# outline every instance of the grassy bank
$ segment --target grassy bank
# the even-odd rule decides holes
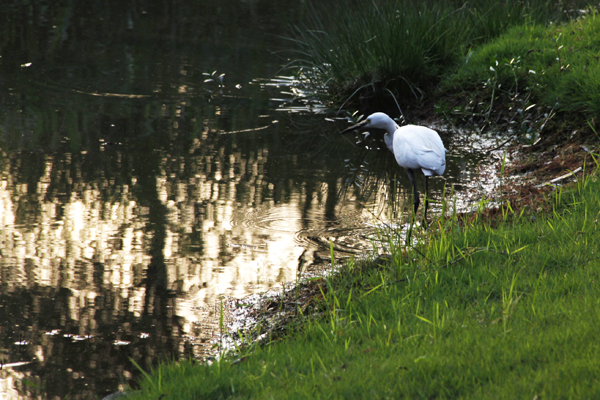
[[[309,318],[284,340],[245,350],[229,359],[207,365],[186,362],[158,367],[143,384],[136,398],[152,399],[243,398],[453,398],[595,398],[600,396],[600,343],[597,339],[597,328],[600,324],[600,226],[600,182],[595,175],[559,192],[551,201],[553,210],[547,217],[507,213],[504,223],[493,229],[478,219],[466,226],[451,218],[439,221],[436,234],[409,253],[396,252],[391,261],[378,266],[347,265],[340,275],[324,283],[323,315],[316,319]]]
[[[587,121],[598,121],[600,117],[600,63],[598,59],[600,52],[600,15],[592,12],[584,17],[560,25],[525,25],[512,28],[496,40],[485,44],[470,52],[465,62],[461,64],[457,73],[446,77],[443,84],[443,91],[461,99],[454,111],[460,114],[471,117],[475,115],[484,116],[493,112],[495,117],[503,107],[506,121],[517,112],[521,113],[513,121],[527,119],[541,112],[547,114],[552,110],[568,114],[570,122],[579,117],[579,124],[585,126]],[[519,126],[525,133],[530,125]],[[529,108],[530,115],[523,114]]]
[[[436,2],[418,2],[403,0],[395,2],[364,2],[345,7],[335,18],[313,11],[315,29],[298,28],[294,41],[301,55],[298,60],[305,83],[335,105],[350,104],[369,113],[375,109],[398,114],[392,95],[404,104],[414,104],[424,100],[433,101],[448,94],[459,100],[452,104],[452,111],[467,115],[490,113],[494,106],[501,106],[501,100],[512,101],[515,107],[534,104],[548,106],[554,112],[578,112],[584,120],[598,119],[600,111],[597,93],[600,88],[600,64],[597,59],[600,49],[600,22],[595,9],[585,1],[558,2],[537,0],[523,1],[486,1],[470,3],[448,1]]]

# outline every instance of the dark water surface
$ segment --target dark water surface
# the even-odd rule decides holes
[[[369,250],[369,227],[385,219],[391,179],[397,176],[402,187],[408,183],[386,152],[368,155],[335,133],[346,124],[326,120],[318,105],[290,87],[288,78],[278,78],[292,43],[281,38],[292,24],[302,23],[307,10],[303,1],[173,1],[123,2],[116,0],[77,2],[9,1],[0,5],[0,356],[0,399],[60,398],[93,399],[129,383],[138,373],[131,360],[148,369],[159,360],[208,356],[219,329],[219,300],[223,295],[241,297],[295,280],[299,268],[308,269],[327,262],[330,238],[341,257]],[[465,173],[451,160],[446,174],[459,183]],[[432,184],[434,193],[441,191],[442,180]]]

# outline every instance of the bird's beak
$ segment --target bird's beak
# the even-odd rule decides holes
[[[366,119],[357,124],[350,127],[340,132],[340,134],[344,134],[349,132],[363,127],[367,124],[368,120]]]

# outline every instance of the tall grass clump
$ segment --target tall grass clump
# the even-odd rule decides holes
[[[475,2],[398,0],[394,2],[344,2],[335,13],[325,12],[318,7],[313,8],[308,26],[296,28],[293,40],[300,55],[293,65],[300,66],[301,74],[309,84],[316,88],[328,88],[324,93],[332,100],[340,102],[357,93],[364,97],[382,96],[391,92],[395,97],[420,98],[439,81],[440,77],[452,70],[468,51],[470,47],[494,38],[513,26],[521,24],[542,23],[566,18],[565,8],[570,9],[564,2],[557,3],[549,0],[508,0],[500,2],[493,0]]]
[[[320,83],[325,83],[333,93],[343,96],[360,88],[370,88],[371,92],[386,88],[419,97],[425,83],[439,76],[441,67],[455,62],[459,53],[458,49],[465,37],[465,29],[455,23],[452,7],[446,2],[414,2],[407,0],[389,3],[357,2],[339,10],[336,18],[322,18],[317,10],[313,12],[313,29],[298,29],[295,41],[304,57],[301,62],[310,77]]]
[[[325,398],[338,399],[393,398],[420,399],[584,399],[600,398],[600,341],[596,338],[600,321],[600,223],[600,179],[596,175],[581,177],[577,184],[559,190],[549,203],[550,214],[537,216],[509,211],[494,229],[479,219],[459,224],[455,215],[442,218],[432,225],[429,239],[404,253],[398,249],[390,257],[375,264],[350,263],[324,283],[319,316],[297,315],[302,324],[283,340],[276,340],[207,365],[185,361],[176,365],[162,366],[144,378],[140,392],[131,398],[158,399],[221,399],[225,398],[288,399]]]

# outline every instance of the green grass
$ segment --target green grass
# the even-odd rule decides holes
[[[470,224],[460,224],[454,217],[438,220],[436,233],[407,254],[397,251],[390,262],[384,265],[368,267],[350,262],[337,277],[328,281],[323,305],[324,313],[318,318],[306,318],[289,336],[260,347],[253,347],[211,365],[184,362],[160,366],[141,382],[142,388],[133,398],[156,399],[222,399],[226,398],[289,399],[323,398],[338,399],[390,398],[425,399],[513,399],[518,398],[565,399],[600,398],[600,342],[597,335],[600,322],[600,226],[600,180],[594,175],[559,192],[551,201],[553,211],[547,216],[507,213],[495,230],[479,218]]]
[[[600,36],[600,16],[591,10],[586,17],[558,25],[531,25],[514,27],[497,39],[474,50],[455,75],[447,78],[445,84],[446,89],[472,93],[477,92],[487,99],[486,106],[492,101],[491,97],[504,97],[505,100],[532,95],[531,102],[565,112],[579,114],[588,119],[598,119],[600,115]]]
[[[394,2],[344,2],[334,16],[316,7],[312,12],[311,28],[303,27],[297,29],[293,40],[300,54],[294,65],[301,66],[302,76],[315,88],[328,87],[322,94],[340,103],[360,92],[362,96],[384,96],[391,92],[397,97],[412,100],[419,99],[436,85],[442,77],[454,69],[473,46],[477,46],[499,36],[514,26],[540,24],[563,21],[575,15],[584,2],[580,1],[559,2],[547,0],[508,0],[500,2],[489,0],[475,2],[398,0]]]

